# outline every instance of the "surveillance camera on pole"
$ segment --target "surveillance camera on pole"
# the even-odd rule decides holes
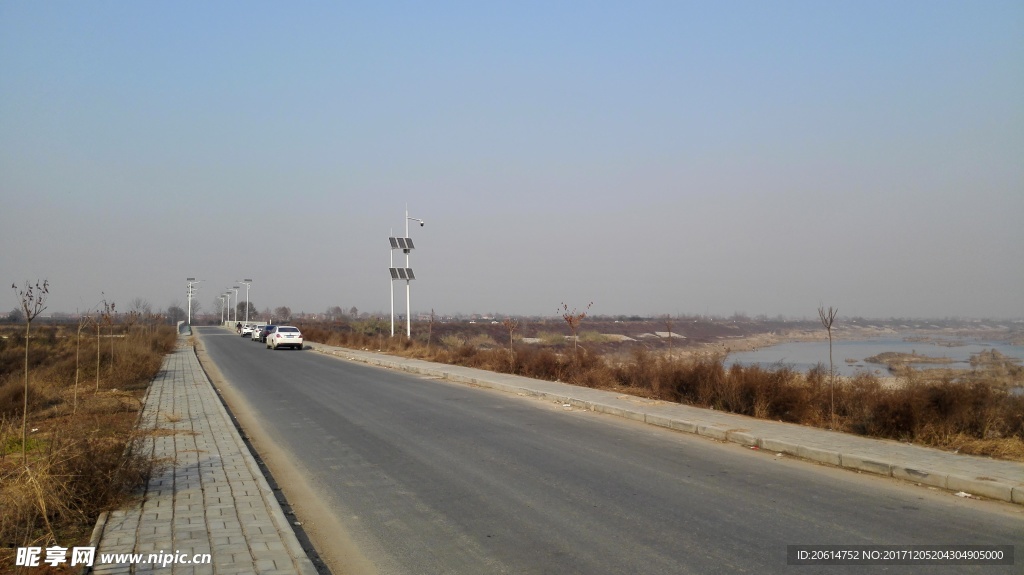
[[[406,208],[405,217],[405,237],[390,237],[391,251],[391,267],[389,268],[392,282],[391,287],[391,322],[392,326],[391,333],[394,337],[394,296],[393,282],[397,280],[405,280],[407,285],[407,311],[406,315],[407,325],[407,337],[411,337],[411,293],[410,282],[415,276],[409,262],[409,254],[415,247],[412,240],[409,236],[409,220],[419,222],[422,228],[426,223],[422,219],[410,217]],[[404,268],[394,267],[393,254],[395,249],[400,249],[404,252],[406,260]]]

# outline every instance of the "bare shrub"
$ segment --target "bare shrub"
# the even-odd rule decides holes
[[[586,330],[580,332],[578,337],[580,341],[591,343],[605,343],[615,341],[612,337],[602,334],[595,330]]]
[[[632,349],[631,362],[616,366],[615,371],[617,381],[625,386],[646,392],[652,392],[657,393],[661,383],[660,377],[656,382],[655,371],[655,364],[649,352],[641,347]]]
[[[109,382],[119,390],[77,391],[78,409],[74,411],[76,358],[80,350],[73,331],[70,337],[45,338],[37,342],[45,359],[30,375],[33,394],[28,398],[34,426],[39,428],[23,442],[13,436],[9,410],[11,402],[24,400],[7,383],[0,385],[0,540],[20,545],[62,542],[79,538],[102,510],[122,504],[144,480],[149,470],[149,458],[140,451],[139,439],[133,435],[143,389],[160,369],[163,354],[176,346],[177,336],[173,327],[161,326],[151,330],[132,330],[118,346],[121,351]],[[15,443],[26,448],[29,463],[17,466],[4,456]],[[6,560],[6,547],[0,550],[0,563]],[[94,343],[82,341],[86,353]],[[10,382],[10,373],[3,380]]]
[[[549,349],[539,348],[525,345],[517,348],[517,361],[518,373],[525,376],[552,381],[560,379],[562,374],[562,365],[557,355]]]
[[[510,347],[516,362],[510,362],[509,349],[499,348],[491,335],[470,335],[450,330],[440,338],[444,346],[427,349],[423,344],[405,340],[388,344],[393,351],[425,359],[604,389],[627,389],[638,395],[730,411],[759,417],[837,429],[865,435],[918,442],[970,452],[1024,460],[1024,397],[1010,396],[1005,390],[983,382],[927,382],[912,372],[902,387],[886,388],[871,373],[833,380],[833,372],[821,364],[802,374],[781,363],[770,367],[733,365],[727,368],[721,356],[704,356],[693,359],[676,359],[650,353],[641,346],[633,348],[631,356],[615,361],[580,347],[576,354],[561,354],[556,347],[512,343]],[[327,332],[331,341],[354,342],[356,347],[366,340],[361,334]],[[565,337],[559,334],[549,334],[564,346]]]
[[[129,440],[127,447],[123,440],[101,436],[80,425],[72,425],[55,432],[48,440],[44,457],[34,459],[32,465],[6,469],[0,479],[0,536],[6,541],[33,540],[41,527],[47,542],[58,542],[57,529],[68,522],[90,522],[103,510],[121,504],[131,494],[135,487],[144,483],[150,471],[150,460],[140,451],[137,439]]]
[[[726,373],[723,361],[717,357],[699,359],[693,363],[692,368],[688,374],[687,386],[694,390],[698,405],[713,406],[726,380]]]
[[[441,344],[450,350],[460,348],[467,344],[466,338],[464,336],[456,334],[448,334],[441,337],[440,340]]]
[[[573,375],[570,380],[570,383],[587,387],[602,389],[610,388],[615,386],[617,382],[614,370],[604,365],[582,370]]]

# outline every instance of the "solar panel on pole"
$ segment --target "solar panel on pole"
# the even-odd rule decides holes
[[[416,280],[415,275],[412,268],[396,267],[389,268],[389,269],[392,280]]]
[[[390,237],[389,240],[392,250],[401,249],[407,254],[415,248],[414,244],[412,239],[407,237]]]

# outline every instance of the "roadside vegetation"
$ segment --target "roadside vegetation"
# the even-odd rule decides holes
[[[12,572],[16,547],[86,545],[99,513],[126,502],[152,471],[149,455],[140,452],[141,443],[136,428],[145,390],[162,365],[164,355],[173,350],[178,338],[174,326],[166,325],[159,317],[140,313],[115,314],[112,304],[100,312],[58,325],[44,323],[37,319],[32,323],[27,354],[25,322],[0,325],[0,543],[0,573]],[[50,573],[64,572],[48,566],[32,570]]]
[[[448,324],[431,322],[429,346],[426,325],[414,324],[413,339],[391,335],[388,323],[378,317],[365,320],[297,323],[308,341],[385,353],[591,387],[764,418],[925,445],[972,454],[1024,461],[1024,396],[1011,394],[1008,382],[1020,385],[1024,370],[1002,357],[981,357],[975,370],[933,372],[904,368],[889,379],[867,373],[851,378],[833,376],[826,364],[802,373],[782,364],[770,367],[728,365],[720,352],[694,353],[698,349],[691,341],[689,353],[680,353],[684,345],[670,336],[649,343],[631,338],[623,342],[588,327],[581,317],[576,323],[496,321],[491,324]]]

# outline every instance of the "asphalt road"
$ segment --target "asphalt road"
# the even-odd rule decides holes
[[[288,453],[316,493],[318,504],[341,523],[356,546],[380,573],[579,573],[583,574],[832,573],[1020,573],[1024,558],[1024,518],[1018,505],[963,500],[920,487],[775,456],[599,414],[564,409],[551,403],[350,363],[311,351],[271,350],[219,328],[199,328],[208,354],[278,448]],[[786,563],[787,545],[1015,544],[1018,557],[1014,566],[791,566]]]

